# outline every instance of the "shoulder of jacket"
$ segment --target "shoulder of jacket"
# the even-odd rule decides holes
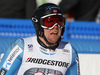
[[[68,42],[61,41],[59,44],[59,46],[60,48],[71,47],[71,44]]]
[[[33,40],[37,38],[36,36],[31,36],[33,37],[21,38],[25,41],[32,41],[32,38]]]

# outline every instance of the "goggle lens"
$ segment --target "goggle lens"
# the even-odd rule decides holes
[[[63,16],[59,15],[52,15],[54,16],[49,16],[43,19],[43,24],[44,26],[49,28],[50,27],[51,27],[56,23],[61,27],[65,26],[64,25],[64,20]]]

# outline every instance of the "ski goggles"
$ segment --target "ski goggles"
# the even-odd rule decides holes
[[[49,29],[53,29],[55,25],[56,26],[57,24],[58,27],[63,28],[65,25],[65,20],[63,16],[61,15],[50,15],[52,16],[47,16],[42,18],[42,23],[41,27],[44,28]]]

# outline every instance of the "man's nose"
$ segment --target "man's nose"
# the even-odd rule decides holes
[[[54,28],[58,28],[58,23],[53,24],[55,25]]]

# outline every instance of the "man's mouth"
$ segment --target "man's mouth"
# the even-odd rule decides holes
[[[52,32],[51,34],[57,35],[59,33],[57,32]]]

